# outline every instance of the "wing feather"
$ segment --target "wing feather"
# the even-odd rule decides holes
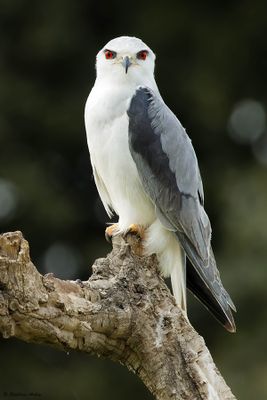
[[[105,185],[99,174],[98,174],[96,169],[92,162],[91,162],[93,170],[93,174],[96,186],[100,197],[106,211],[110,219],[111,217],[112,219],[113,213],[112,203],[109,195]]]
[[[160,98],[155,95],[152,90],[145,87],[139,87],[132,99],[128,110],[129,122],[129,147],[145,190],[155,205],[158,218],[166,229],[174,231],[193,267],[195,272],[190,274],[188,286],[205,305],[210,304],[210,310],[230,331],[235,329],[233,317],[230,308],[235,309],[232,301],[222,284],[211,247],[211,228],[209,219],[204,209],[204,198],[203,187],[196,156],[191,141],[179,121]]]

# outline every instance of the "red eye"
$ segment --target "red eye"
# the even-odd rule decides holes
[[[141,60],[146,60],[148,53],[148,51],[147,50],[143,50],[137,53],[137,58]]]
[[[104,52],[106,60],[107,59],[114,59],[116,56],[116,52],[109,50],[105,50]]]

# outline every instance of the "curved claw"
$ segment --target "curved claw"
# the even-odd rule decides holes
[[[143,226],[136,224],[131,224],[125,234],[126,237],[128,234],[132,234],[137,236],[142,240],[144,238],[144,234],[145,230]]]
[[[113,224],[113,225],[108,226],[105,231],[105,237],[107,241],[107,242],[111,244],[112,242],[112,238],[116,232],[117,228],[117,224]]]
[[[128,229],[125,233],[124,236],[127,241],[131,246],[134,253],[138,255],[138,256],[142,256],[144,254],[143,241],[145,234],[145,229],[143,226],[136,224],[131,224]],[[133,236],[137,237],[135,238],[137,239],[133,239]]]

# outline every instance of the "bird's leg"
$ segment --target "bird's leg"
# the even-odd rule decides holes
[[[131,224],[125,234],[125,237],[131,246],[133,250],[137,255],[142,256],[143,254],[143,246],[142,242],[144,238],[145,234],[145,229],[143,226],[136,224]],[[131,240],[131,239],[132,234],[133,235],[135,236],[135,240]]]
[[[124,234],[124,237],[131,246],[132,250],[139,256],[143,255],[143,246],[142,242],[144,238],[145,234],[145,229],[143,226],[136,224],[131,224]],[[105,237],[108,242],[111,243],[112,239],[112,237],[119,233],[118,225],[116,222],[115,224],[108,226],[105,231]],[[135,238],[131,240],[132,235],[136,236],[135,237]]]
[[[125,234],[125,236],[129,234],[131,234],[135,235],[141,239],[141,241],[144,237],[145,229],[142,225],[135,224],[131,224]]]
[[[107,227],[105,231],[105,237],[108,242],[111,243],[112,239],[113,236],[117,233],[118,229],[118,224],[116,223],[114,224],[113,224]]]

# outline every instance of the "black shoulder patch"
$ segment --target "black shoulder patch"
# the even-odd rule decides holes
[[[152,126],[152,122],[149,117],[149,107],[153,99],[153,95],[148,88],[140,87],[136,91],[132,99],[127,113],[129,117],[129,144],[131,153],[137,167],[139,174],[142,175],[142,171],[139,170],[144,168],[140,164],[140,155],[142,161],[149,169],[153,176],[156,176],[159,181],[164,188],[169,189],[173,188],[174,192],[177,192],[177,186],[175,173],[171,171],[169,164],[169,159],[167,155],[163,150],[160,138],[160,135],[156,134]],[[138,159],[135,155],[139,155]]]

